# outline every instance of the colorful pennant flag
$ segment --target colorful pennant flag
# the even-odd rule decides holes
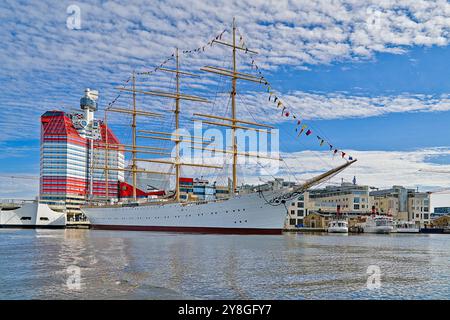
[[[302,125],[301,129],[298,135],[298,138],[300,136],[307,127],[307,125]]]

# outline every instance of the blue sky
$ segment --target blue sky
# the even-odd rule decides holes
[[[221,1],[193,1],[187,4],[182,1],[84,1],[76,2],[62,1],[57,4],[50,1],[5,1],[0,4],[0,84],[5,92],[0,98],[0,144],[5,151],[0,157],[0,174],[37,176],[39,172],[39,116],[47,109],[76,110],[85,86],[100,90],[100,108],[104,107],[118,92],[113,88],[122,83],[132,69],[148,70],[169,56],[176,44],[183,50],[201,46],[230,25],[232,16],[236,16],[239,30],[244,36],[247,45],[258,50],[257,62],[276,91],[314,131],[326,136],[338,148],[349,152],[360,160],[356,167],[342,176],[349,180],[355,173],[361,183],[384,186],[395,183],[426,188],[450,188],[450,179],[436,174],[419,174],[420,169],[450,170],[450,83],[448,76],[450,69],[450,4],[445,1],[400,1],[393,3],[339,1],[295,2],[279,2],[240,1],[231,6]],[[273,104],[268,103],[264,87],[244,86],[248,108],[258,120],[270,120],[281,128],[281,151],[294,158],[309,161],[309,150],[324,157],[326,165],[317,164],[314,170],[322,170],[341,163],[319,147],[315,138],[292,139],[295,126],[281,117]],[[204,64],[228,66],[229,60],[224,49],[213,47],[203,55],[183,57],[188,69],[195,71]],[[0,185],[12,190],[0,194],[3,198],[19,194],[29,197],[37,192],[36,183],[5,178]],[[206,83],[196,82],[187,90],[211,98],[220,87],[212,77],[206,76]],[[67,8],[72,3],[81,8],[81,30],[71,30],[66,27]],[[147,79],[145,84],[154,89],[170,89],[174,82],[165,76]],[[242,68],[249,72],[249,56],[242,56]],[[116,131],[122,130],[120,119],[116,117],[111,122]],[[166,102],[158,100],[152,108],[163,110]],[[304,167],[291,163],[300,176]],[[214,104],[214,108],[221,111],[226,105]],[[130,139],[125,133],[121,140]],[[385,172],[392,172],[387,180]]]

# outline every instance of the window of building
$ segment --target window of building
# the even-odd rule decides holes
[[[297,215],[300,216],[304,216],[304,210],[303,209],[299,209],[298,211],[297,209]]]
[[[295,210],[291,210],[290,214],[291,212],[291,215],[295,215]]]
[[[297,205],[298,208],[304,208],[304,202],[298,202]]]
[[[429,214],[423,214],[423,219],[428,220],[429,218]]]
[[[290,222],[289,221],[290,225],[294,226],[295,224],[296,226],[296,219],[291,219],[289,220]]]
[[[297,225],[302,226],[303,226],[303,219],[297,219]]]
[[[354,210],[359,210],[360,209],[360,205],[358,204],[354,204]]]
[[[354,203],[360,203],[360,198],[359,197],[355,197],[354,199]]]

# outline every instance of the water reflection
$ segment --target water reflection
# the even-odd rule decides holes
[[[274,236],[207,235],[83,230],[0,230],[2,249],[0,256],[0,298],[23,299],[111,299],[182,299],[186,298],[207,299],[229,298],[238,299],[399,299],[450,298],[450,249],[450,235],[367,235],[289,234]],[[381,267],[381,288],[373,291],[367,288],[367,269],[371,264]],[[69,275],[66,269],[70,266],[79,266],[81,275],[81,289],[72,291],[66,284]]]

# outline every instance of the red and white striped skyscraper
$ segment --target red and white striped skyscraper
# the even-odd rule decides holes
[[[80,101],[80,105],[84,113],[73,113],[69,114],[62,111],[47,111],[41,117],[41,145],[40,178],[40,197],[41,201],[51,204],[64,201],[69,216],[80,214],[80,205],[89,199],[106,198],[106,189],[110,198],[118,198],[118,182],[124,180],[124,172],[116,169],[124,169],[124,149],[117,137],[102,121],[94,118],[94,113],[97,109],[97,92],[86,89],[85,95]],[[105,177],[105,169],[100,169],[106,166],[106,148],[108,152],[108,167],[114,169],[108,172],[108,186]]]

